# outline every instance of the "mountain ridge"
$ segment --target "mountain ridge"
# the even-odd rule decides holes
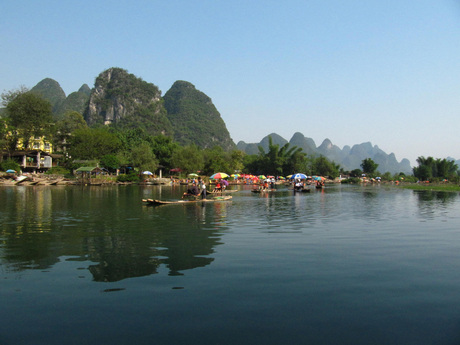
[[[226,128],[225,122],[212,102],[211,98],[195,88],[194,84],[184,81],[177,81],[161,98],[161,92],[154,84],[145,82],[140,78],[134,76],[140,83],[144,83],[155,88],[157,93],[154,97],[157,101],[170,104],[169,91],[178,84],[186,90],[195,94],[196,99],[187,100],[183,103],[192,103],[197,100],[201,102],[195,109],[200,109],[198,114],[187,114],[187,110],[180,116],[189,116],[187,120],[191,122],[188,128],[192,128],[188,136],[184,141],[179,138],[185,133],[178,133],[177,129],[182,127],[174,120],[176,126],[169,127],[168,123],[176,116],[183,105],[176,107],[169,115],[165,105],[159,104],[157,108],[153,110],[153,114],[165,115],[156,127],[154,132],[173,135],[175,139],[184,144],[195,143],[198,136],[209,143],[215,143],[230,149],[235,147],[249,154],[259,154],[258,146],[262,146],[266,151],[268,147],[268,136],[272,136],[273,143],[281,146],[288,142],[294,146],[301,147],[307,155],[322,155],[340,165],[347,170],[352,170],[360,167],[362,160],[366,158],[371,158],[379,165],[378,170],[382,171],[413,173],[409,160],[405,158],[398,162],[394,153],[387,154],[376,145],[368,142],[350,146],[346,145],[341,148],[333,144],[327,137],[318,147],[312,139],[299,132],[294,133],[289,141],[274,133],[269,134],[258,143],[247,143],[240,141],[236,146]],[[51,102],[55,119],[59,120],[66,111],[73,110],[85,115],[90,105],[90,98],[98,87],[97,80],[106,72],[115,69],[125,71],[118,68],[111,68],[102,72],[96,79],[94,88],[90,88],[87,84],[83,84],[78,91],[72,92],[67,97],[58,82],[50,78],[45,78],[30,90],[39,94]],[[224,139],[219,137],[220,133],[212,128],[201,132],[195,129],[206,128],[210,121],[215,121],[219,123],[224,134]],[[111,106],[115,109],[118,105],[113,103],[115,97],[110,97],[102,101],[106,103],[112,102]],[[214,113],[214,117],[207,118],[206,113]],[[448,160],[454,160],[459,165],[460,161],[449,157]],[[174,101],[182,102],[181,95]],[[152,109],[145,110],[148,114]],[[113,92],[120,92],[120,89]],[[209,137],[205,136],[210,133]]]
[[[243,141],[238,142],[237,148],[249,154],[254,154],[255,148],[258,150],[258,146],[261,146],[267,153],[268,149],[268,136],[274,136],[273,143],[281,146],[287,143],[301,148],[309,155],[317,156],[321,155],[338,164],[345,170],[361,169],[360,165],[364,159],[369,158],[373,159],[379,165],[377,170],[383,173],[388,171],[393,174],[402,172],[406,174],[412,174],[412,168],[408,159],[404,158],[398,162],[394,153],[387,154],[376,145],[374,145],[370,142],[365,142],[360,144],[356,144],[351,147],[346,144],[342,149],[336,145],[335,146],[329,138],[324,139],[321,145],[317,146],[313,139],[306,137],[301,132],[296,132],[289,141],[275,133],[270,134],[266,136],[258,143],[246,143]]]

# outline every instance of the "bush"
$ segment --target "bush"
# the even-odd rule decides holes
[[[71,172],[67,169],[63,167],[58,166],[56,167],[51,168],[44,174],[52,175],[50,174],[57,175],[69,175],[70,173]]]
[[[5,171],[6,171],[10,169],[17,171],[15,172],[20,172],[21,170],[20,166],[17,162],[12,159],[8,159],[3,161],[0,163],[0,170]]]
[[[139,182],[140,180],[140,176],[136,175],[138,174],[134,172],[128,174],[124,174],[117,176],[117,182]]]
[[[352,178],[345,179],[340,182],[343,184],[357,184],[361,182],[361,180],[360,179],[356,177],[352,177]]]

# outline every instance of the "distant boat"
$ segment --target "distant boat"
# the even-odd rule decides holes
[[[183,204],[181,205],[196,203],[206,203],[210,202],[227,201],[232,199],[232,196],[220,196],[222,197],[216,197],[211,199],[207,199],[185,200],[176,200],[168,201],[152,199],[143,199],[142,201],[148,205],[154,205],[158,206],[158,205],[179,204]]]

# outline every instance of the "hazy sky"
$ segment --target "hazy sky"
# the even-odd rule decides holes
[[[222,116],[234,141],[258,142],[266,135],[275,132],[289,140],[296,131],[314,139],[318,147],[326,137],[339,147],[370,142],[388,153],[394,152],[397,159],[408,158],[414,166],[417,156],[460,159],[460,0],[371,0],[221,1],[217,0],[149,1],[35,1],[7,0],[2,2],[2,18],[0,22],[0,92],[15,89],[22,85],[30,88],[46,77],[57,80],[67,95],[85,83],[92,87],[98,74],[111,67],[120,67],[148,82],[158,85],[163,95],[177,79],[188,81],[210,97]]]

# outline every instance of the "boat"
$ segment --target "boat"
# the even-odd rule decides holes
[[[207,191],[207,194],[224,194],[238,192],[238,190],[225,190],[223,191],[215,191],[217,192],[211,191]]]
[[[303,188],[297,189],[299,188],[293,188],[292,191],[293,189],[294,193],[310,193],[311,191],[311,189],[307,188]]]
[[[276,191],[276,189],[252,189],[251,192],[254,193],[261,193],[272,192]]]
[[[142,201],[148,205],[158,205],[179,204],[183,204],[181,205],[187,204],[200,203],[204,203],[222,201],[227,201],[232,199],[232,196],[220,196],[222,197],[217,197],[210,199],[206,199],[184,200],[176,200],[168,201],[152,199],[143,199]]]

